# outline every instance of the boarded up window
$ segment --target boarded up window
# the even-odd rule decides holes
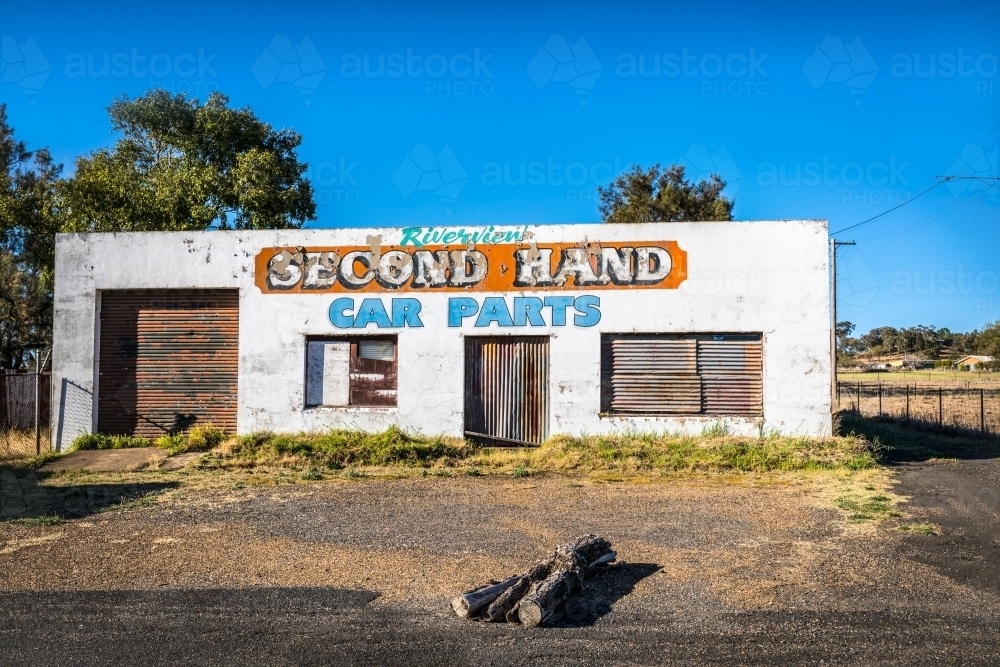
[[[339,407],[352,406],[391,407],[397,405],[397,342],[395,338],[375,338],[311,339],[307,341],[306,407]]]
[[[762,368],[762,343],[760,334],[611,334],[602,336],[601,382],[601,412],[609,414],[664,415],[759,416],[763,414]]]

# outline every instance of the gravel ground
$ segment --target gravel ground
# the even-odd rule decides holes
[[[162,473],[164,492],[155,504],[114,511],[86,512],[58,526],[0,524],[0,665],[43,664],[484,664],[622,665],[671,664],[998,664],[1000,592],[997,582],[997,460],[904,467],[895,491],[912,498],[901,508],[908,516],[874,525],[852,525],[831,501],[849,485],[885,485],[887,476],[845,479],[833,475],[759,480],[708,478],[604,483],[556,476],[524,479],[485,477],[338,480],[286,486],[228,488],[220,482],[195,489],[190,476]],[[459,620],[448,611],[448,598],[469,586],[522,569],[553,547],[588,531],[609,537],[628,565],[588,583],[579,600],[577,620],[534,630]],[[898,531],[899,521],[931,521],[940,535]],[[969,490],[992,483],[992,495]]]

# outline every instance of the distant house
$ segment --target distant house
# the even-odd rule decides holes
[[[993,361],[993,357],[984,355],[968,355],[954,360],[951,366],[955,369],[962,369],[971,371],[981,369],[984,364]]]

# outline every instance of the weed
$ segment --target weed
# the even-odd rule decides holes
[[[530,477],[531,473],[526,466],[522,463],[515,468],[513,472],[513,477],[518,478],[523,478]]]
[[[304,472],[301,477],[304,480],[313,481],[320,480],[323,478],[321,473],[317,469],[313,468],[310,468]]]
[[[344,474],[343,477],[350,479],[359,479],[365,477],[364,473],[361,472],[353,468],[349,468]]]
[[[474,477],[482,476],[483,473],[476,467],[471,467],[466,469],[465,473],[467,476]]]
[[[93,450],[139,448],[152,446],[150,441],[144,437],[119,435],[95,434],[83,434],[76,437],[71,446],[71,450]]]
[[[9,520],[9,523],[18,525],[33,526],[52,526],[64,524],[65,520],[57,516],[51,515],[38,517],[13,519]]]
[[[898,529],[902,531],[913,532],[922,535],[932,536],[938,534],[936,529],[932,524],[924,523],[911,525],[903,524],[898,526]]]

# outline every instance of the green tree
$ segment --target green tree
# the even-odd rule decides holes
[[[18,368],[26,364],[33,350],[51,343],[51,334],[54,239],[62,220],[58,202],[58,188],[61,166],[54,163],[47,149],[29,150],[25,142],[18,140],[7,118],[6,105],[0,103],[0,368]]]
[[[108,109],[113,129],[122,135],[112,149],[103,149],[77,159],[75,176],[64,185],[68,231],[156,231],[216,229],[266,229],[295,228],[316,217],[312,187],[305,175],[308,166],[296,156],[302,137],[290,129],[274,130],[248,108],[230,109],[227,96],[212,92],[206,103],[154,89],[135,99],[116,99]]]
[[[977,337],[977,351],[979,354],[992,356],[993,360],[985,365],[992,370],[1000,370],[1000,319],[984,327]]]
[[[664,170],[658,163],[646,170],[638,166],[619,176],[607,187],[597,187],[600,200],[599,210],[605,223],[633,223],[665,221],[727,221],[732,219],[732,212],[735,202],[721,194],[727,183],[714,173],[708,180],[702,180],[696,184],[685,179],[685,167],[675,164]]]

